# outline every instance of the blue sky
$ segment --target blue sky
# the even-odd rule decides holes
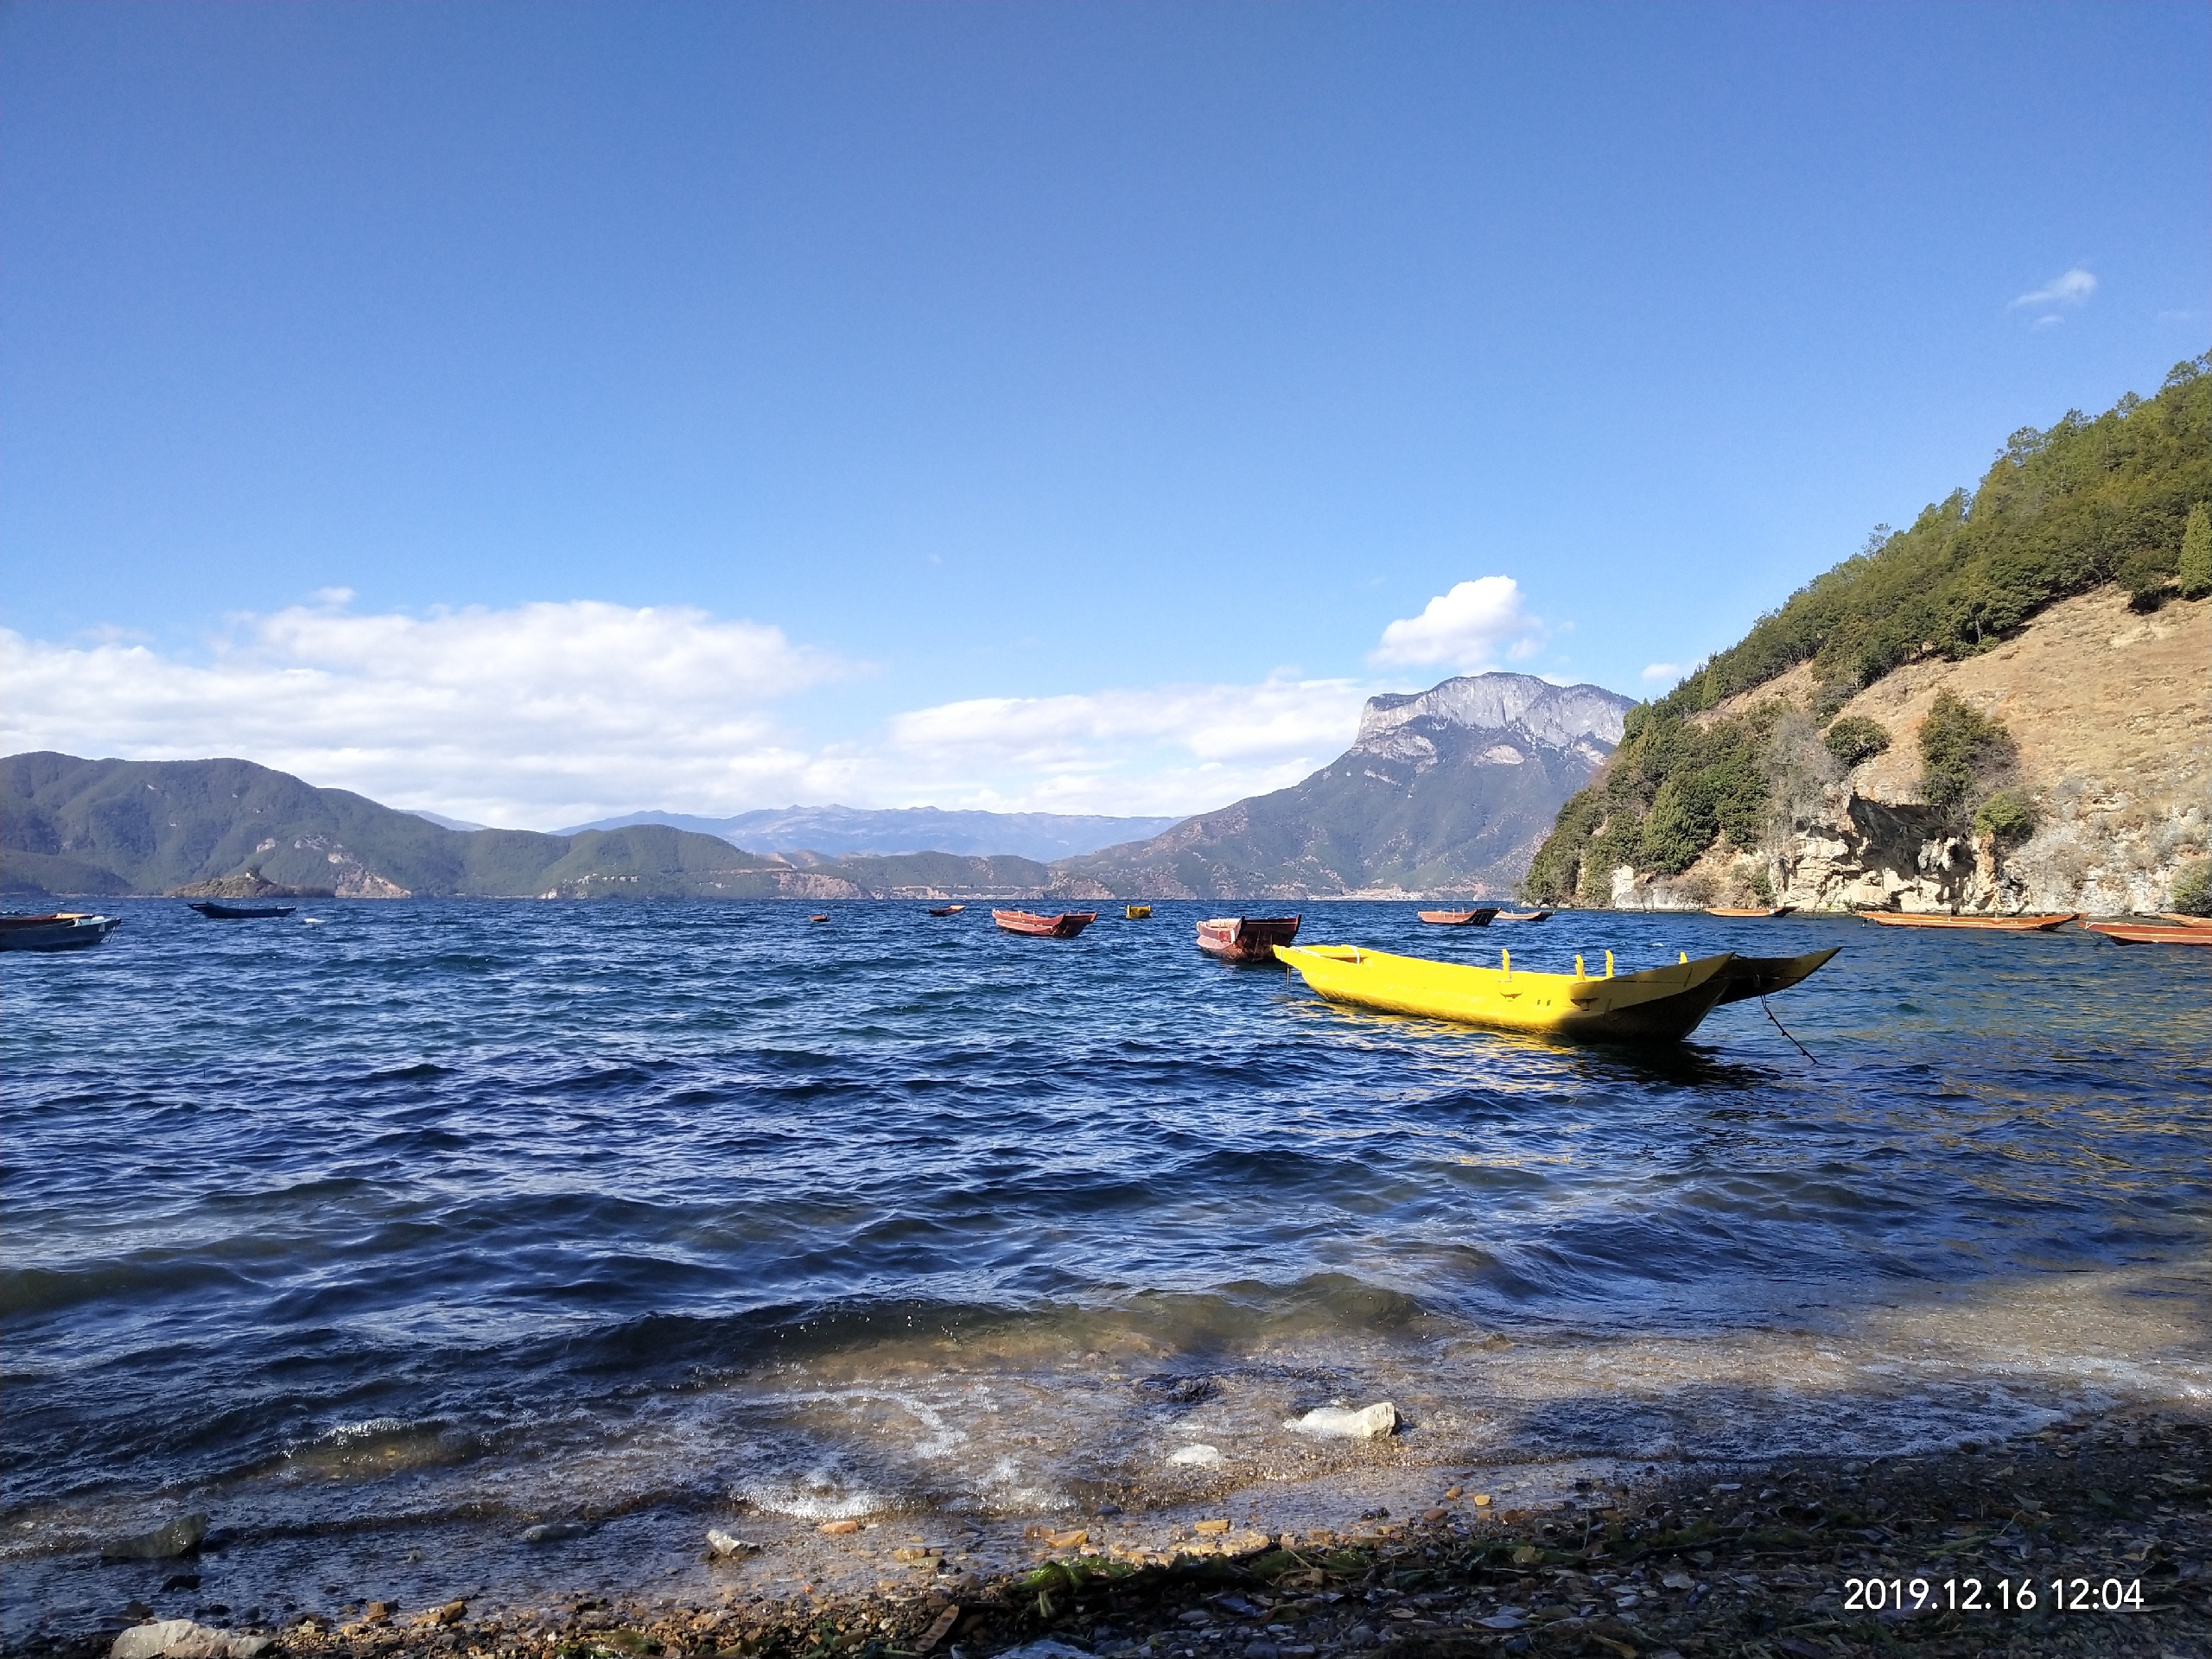
[[[1341,748],[1362,696],[1496,664],[1646,694],[1865,539],[1980,474],[2010,429],[2144,391],[2212,338],[2212,10],[2202,6],[31,4],[0,10],[0,615],[10,657],[5,745],[149,755],[235,752],[403,803],[538,826],[635,806],[733,810],[795,799],[1180,812],[1287,780]]]

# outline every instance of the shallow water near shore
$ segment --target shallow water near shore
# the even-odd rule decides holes
[[[2078,934],[1998,938],[1904,932],[1841,919],[1565,913],[1537,926],[1427,929],[1402,905],[1310,905],[1303,938],[1554,969],[1612,947],[1624,970],[1713,952],[1845,951],[1774,1007],[1810,1061],[1751,1002],[1721,1010],[1674,1051],[1582,1050],[1326,1007],[1281,969],[1228,968],[1192,949],[1192,904],[1056,943],[998,935],[984,906],[933,919],[920,904],[760,905],[313,901],[289,921],[221,925],[147,901],[96,951],[4,959],[0,1131],[5,1160],[0,1636],[91,1625],[163,1582],[164,1568],[97,1565],[99,1541],[202,1509],[218,1529],[206,1573],[238,1614],[443,1589],[494,1598],[693,1573],[707,1523],[775,1545],[830,1518],[888,1516],[913,1529],[1210,1507],[1260,1519],[1461,1469],[1501,1484],[1579,1462],[1884,1454],[2001,1436],[2104,1401],[2202,1400],[2212,1389],[2212,962]],[[1389,1398],[1408,1427],[1381,1445],[1313,1440],[1283,1426],[1313,1406]]]

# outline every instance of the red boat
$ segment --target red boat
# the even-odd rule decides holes
[[[995,909],[992,912],[994,921],[1000,929],[1012,933],[1058,938],[1073,938],[1096,918],[1097,912],[1065,912],[1052,916],[1044,916],[1023,911]]]
[[[1419,911],[1416,915],[1421,921],[1436,925],[1462,926],[1486,926],[1499,914],[1498,907],[1485,907],[1462,911]]]
[[[2083,925],[2087,930],[2104,935],[2117,944],[2155,944],[2212,946],[2212,927],[2188,925],[2139,925],[2116,922],[2091,922]]]
[[[2159,916],[2166,922],[2185,927],[2212,930],[2212,918],[2190,915],[2178,912],[2158,912]]]
[[[1198,922],[1196,944],[1202,950],[1227,961],[1240,963],[1273,963],[1274,946],[1292,944],[1300,926],[1300,916],[1254,918],[1239,917],[1212,918]]]

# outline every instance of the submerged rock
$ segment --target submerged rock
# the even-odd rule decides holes
[[[523,1542],[534,1545],[554,1542],[581,1535],[591,1529],[587,1524],[576,1522],[552,1522],[536,1524],[525,1529],[520,1535]]]
[[[1209,1467],[1221,1465],[1225,1459],[1220,1451],[1212,1445],[1199,1443],[1184,1446],[1170,1455],[1166,1460],[1170,1465],[1204,1466]]]
[[[195,1551],[207,1533],[208,1517],[204,1512],[177,1517],[149,1532],[110,1541],[101,1547],[101,1558],[109,1560],[160,1560],[177,1558]]]
[[[1392,1402],[1383,1402],[1357,1410],[1330,1407],[1317,1408],[1284,1425],[1294,1431],[1322,1437],[1369,1439],[1389,1435],[1398,1426],[1398,1415]]]
[[[1086,1650],[1052,1638],[1044,1638],[1007,1650],[998,1656],[996,1659],[1092,1659],[1092,1656]]]
[[[110,1659],[252,1659],[271,1645],[270,1637],[234,1634],[217,1628],[200,1625],[189,1619],[171,1619],[136,1626],[119,1634],[110,1649]]]

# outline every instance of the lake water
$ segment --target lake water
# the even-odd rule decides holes
[[[1533,928],[1424,929],[1403,905],[1311,905],[1304,938],[1550,969],[1612,947],[1624,970],[1714,951],[1844,953],[1771,1007],[1815,1058],[1791,1046],[1754,1001],[1719,1011],[1679,1050],[1643,1054],[1554,1046],[1326,1007],[1281,969],[1226,967],[1192,948],[1192,904],[1053,943],[995,933],[984,905],[941,920],[907,903],[839,906],[818,925],[800,905],[314,902],[289,921],[224,925],[147,901],[96,951],[4,960],[2,1636],[90,1627],[137,1596],[167,1615],[459,1594],[523,1598],[597,1584],[693,1583],[706,1524],[775,1542],[845,1515],[929,1527],[1214,1506],[1264,1520],[1281,1503],[1450,1467],[1497,1483],[1592,1459],[1652,1465],[1808,1452],[1888,1454],[2016,1432],[2101,1401],[2203,1399],[2212,1384],[2212,953],[2113,946],[2091,936],[1951,937],[1855,922],[1566,913]],[[98,1542],[189,1510],[214,1519],[197,1587],[161,1566],[99,1566]],[[1309,1440],[1283,1425],[1313,1405],[1389,1399],[1408,1427],[1381,1446]]]

